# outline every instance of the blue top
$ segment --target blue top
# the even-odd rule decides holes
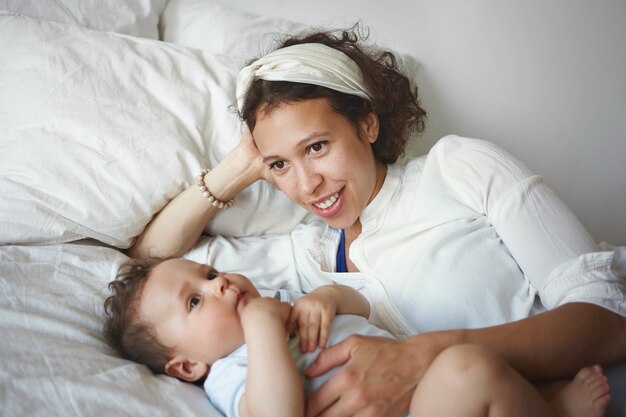
[[[341,229],[341,235],[339,245],[337,252],[336,261],[336,272],[348,272],[347,267],[345,252],[345,229]]]

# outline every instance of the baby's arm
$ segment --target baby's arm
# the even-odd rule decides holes
[[[298,299],[293,306],[291,314],[287,323],[287,329],[292,333],[297,322],[301,351],[308,352],[314,351],[318,347],[322,348],[326,346],[328,340],[331,322],[336,314],[353,314],[369,318],[370,308],[368,301],[357,291],[350,287],[342,285],[326,285],[317,288],[312,292]]]
[[[292,357],[288,348],[286,327],[286,322],[290,313],[290,305],[271,298],[261,298],[253,300],[246,306],[241,315],[241,321],[248,352],[248,371],[244,393],[239,405],[239,409],[241,417],[255,417],[262,416],[275,417],[286,416],[291,417],[304,415],[304,396],[301,381]]]

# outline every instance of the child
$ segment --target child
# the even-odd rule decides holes
[[[151,266],[134,265],[110,284],[113,294],[104,302],[108,317],[104,332],[107,340],[122,356],[147,365],[154,371],[194,383],[203,382],[209,397],[221,412],[229,416],[303,416],[305,397],[300,374],[312,361],[316,348],[335,343],[353,333],[389,335],[364,321],[369,314],[369,306],[364,297],[350,287],[335,285],[323,286],[295,300],[294,305],[269,297],[262,297],[252,283],[243,275],[217,272],[210,266],[175,257]],[[411,412],[412,417],[435,415],[464,416],[601,416],[609,401],[608,384],[599,367],[585,368],[548,402],[525,380],[497,356],[478,346],[460,345],[445,350],[433,363],[412,395]],[[297,325],[300,349],[287,339]],[[279,291],[281,298],[291,296],[285,291]],[[335,319],[335,314],[346,314]]]

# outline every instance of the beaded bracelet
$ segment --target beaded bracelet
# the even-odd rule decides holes
[[[202,169],[197,176],[197,185],[200,190],[207,199],[209,203],[215,207],[220,209],[224,209],[228,208],[232,206],[234,201],[234,198],[227,202],[224,202],[217,199],[212,195],[205,185],[204,178],[210,170],[208,169]]]

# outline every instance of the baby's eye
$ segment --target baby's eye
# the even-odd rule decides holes
[[[189,301],[189,309],[190,311],[194,309],[199,303],[200,301],[200,297],[196,295],[194,296],[192,296]]]
[[[210,280],[212,280],[218,277],[219,273],[219,272],[215,270],[211,270],[207,275],[207,279]]]

